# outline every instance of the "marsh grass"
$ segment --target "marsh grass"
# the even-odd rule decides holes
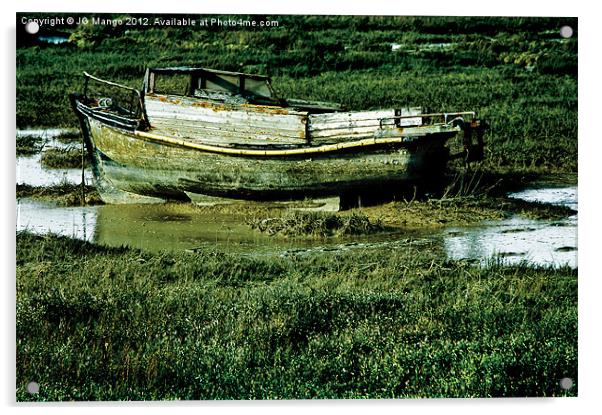
[[[578,383],[569,391],[560,390],[558,380],[567,376],[577,381],[577,271],[567,268],[507,267],[495,262],[482,269],[463,261],[444,261],[435,247],[432,252],[410,246],[400,251],[364,250],[351,253],[324,253],[303,257],[255,259],[205,249],[192,253],[152,253],[124,248],[109,248],[67,238],[17,233],[17,281],[17,400],[275,399],[530,396],[576,396]],[[41,384],[38,396],[25,393],[25,385],[32,380]]]
[[[264,218],[253,217],[247,221],[251,228],[272,235],[278,235],[292,237],[321,237],[355,235],[365,235],[388,230],[379,219],[371,221],[366,215],[361,212],[353,212],[341,215],[327,212],[313,212],[285,211],[281,216]]]
[[[234,207],[227,208],[227,212],[239,215],[252,229],[271,235],[290,238],[299,237],[340,237],[348,235],[366,235],[400,229],[418,229],[473,225],[486,220],[501,220],[516,215],[531,219],[542,220],[559,220],[578,213],[569,207],[512,198],[507,196],[508,192],[524,186],[526,180],[532,180],[536,175],[529,179],[515,175],[503,175],[485,174],[481,170],[454,174],[438,185],[440,189],[434,193],[414,192],[411,198],[373,205],[334,213],[328,212],[306,212],[293,210],[245,207],[245,209]],[[216,212],[221,212],[224,208],[216,207]],[[211,208],[204,208],[205,213],[211,212]]]
[[[16,198],[31,198],[54,202],[61,206],[67,207],[70,206],[82,206],[82,192],[81,185],[64,182],[50,186],[33,186],[25,184],[16,184]],[[85,205],[93,205],[104,204],[95,187],[90,185],[85,185]]]
[[[43,166],[49,168],[82,168],[82,152],[81,148],[70,146],[66,148],[50,148],[42,152],[41,160],[40,161]],[[86,167],[90,164],[87,155],[84,159],[84,164]]]
[[[41,152],[47,142],[46,138],[38,136],[16,136],[16,156],[23,156],[37,154]]]
[[[531,219],[556,220],[565,218],[577,212],[568,207],[536,202],[525,201],[504,196],[487,195],[478,195],[476,196],[459,196],[443,198],[432,198],[426,197],[414,199],[407,201],[398,201],[362,208],[360,213],[365,216],[369,222],[379,223],[383,230],[394,228],[410,228],[414,229],[437,228],[447,226],[460,226],[473,225],[486,220],[499,220],[518,215]]]

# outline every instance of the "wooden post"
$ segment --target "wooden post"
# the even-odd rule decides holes
[[[86,202],[85,197],[85,140],[82,133],[81,159],[81,199],[80,204],[81,206],[85,206]]]

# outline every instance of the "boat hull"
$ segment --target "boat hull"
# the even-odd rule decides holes
[[[189,193],[236,199],[263,200],[288,200],[378,191],[391,192],[398,186],[442,171],[450,153],[444,143],[458,132],[452,131],[426,135],[410,142],[375,143],[331,151],[283,155],[247,155],[226,154],[187,147],[176,143],[160,143],[143,135],[107,124],[91,116],[79,113],[83,133],[92,162],[92,167],[101,198],[107,203],[129,203],[156,202],[167,199],[189,200]]]

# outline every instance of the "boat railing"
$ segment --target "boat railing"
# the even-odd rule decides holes
[[[99,78],[88,73],[84,71],[83,73],[86,79],[86,81],[90,79],[91,79],[98,82],[117,87],[123,89],[131,91],[136,94],[140,97],[141,96],[141,92],[133,87],[129,87],[125,85],[106,80]]]
[[[443,124],[448,125],[459,119],[463,120],[463,116],[467,115],[471,115],[471,120],[476,117],[476,113],[473,111],[466,111],[468,112],[430,113],[425,114],[403,115],[397,115],[389,117],[385,117],[379,118],[379,128],[382,129],[383,127],[383,122],[387,120],[394,120],[398,125],[400,120],[407,119],[427,118],[434,119],[438,118],[443,120]],[[451,121],[449,117],[453,117]]]
[[[112,111],[122,116],[124,115],[129,118],[142,119],[148,126],[149,124],[145,109],[143,92],[138,89],[100,78],[90,74],[84,71],[84,90],[83,95],[86,99],[90,99],[89,93],[90,87],[90,81],[92,81],[115,88],[119,90],[127,91],[128,97],[115,99],[117,95],[98,97],[98,106],[92,109]]]

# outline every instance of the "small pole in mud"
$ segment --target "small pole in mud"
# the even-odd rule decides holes
[[[81,206],[85,206],[86,202],[85,197],[85,145],[83,136],[82,134],[81,156],[81,197],[80,204]]]

